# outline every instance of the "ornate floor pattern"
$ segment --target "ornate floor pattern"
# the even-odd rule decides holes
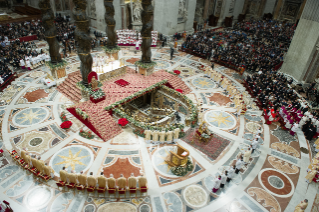
[[[317,193],[317,185],[313,184],[308,185],[304,180],[307,168],[310,162],[309,154],[301,153],[300,147],[309,148],[302,133],[298,132],[294,137],[274,124],[265,126],[261,113],[254,104],[250,105],[246,114],[239,117],[230,96],[212,80],[206,77],[200,67],[210,65],[208,61],[180,52],[175,52],[174,59],[170,61],[169,48],[152,49],[153,58],[157,63],[155,70],[181,71],[180,77],[191,90],[187,96],[195,103],[203,103],[203,118],[215,136],[208,144],[204,144],[193,138],[194,130],[186,128],[186,136],[176,142],[190,151],[190,159],[195,167],[183,177],[173,175],[166,161],[169,151],[174,150],[175,145],[158,146],[146,143],[143,138],[136,136],[130,128],[124,129],[122,133],[105,143],[96,137],[91,140],[80,137],[79,131],[86,128],[67,112],[67,117],[75,123],[69,131],[61,129],[60,113],[73,103],[54,88],[47,89],[40,81],[50,71],[43,66],[35,70],[20,73],[18,78],[0,94],[0,121],[1,125],[0,148],[17,149],[28,148],[29,153],[41,156],[44,161],[52,166],[55,172],[56,181],[60,170],[64,166],[71,170],[98,175],[102,172],[107,178],[112,173],[116,178],[123,174],[127,178],[133,173],[136,177],[142,173],[148,178],[149,195],[129,198],[129,195],[105,197],[95,194],[85,195],[70,191],[62,191],[57,188],[54,179],[45,184],[28,175],[13,162],[6,152],[0,159],[0,199],[8,200],[14,211],[34,212],[32,211],[47,212],[76,211],[95,212],[121,211],[133,212],[188,212],[193,211],[240,212],[279,211],[291,212],[298,203],[306,197],[310,202],[306,212],[319,210],[319,197]],[[257,150],[253,153],[248,161],[230,183],[226,183],[224,188],[212,194],[213,180],[235,163],[238,157],[246,152],[260,127],[262,131]],[[245,90],[241,84],[242,76],[232,70],[216,64],[215,70],[231,81],[241,92]],[[136,53],[129,48],[123,48],[120,55],[128,66],[135,69],[134,63],[142,56],[140,50]],[[77,55],[66,58],[69,63],[66,69],[68,74],[79,70],[80,64]],[[103,55],[102,49],[96,49],[92,54]],[[245,101],[250,101],[250,97],[245,94]]]

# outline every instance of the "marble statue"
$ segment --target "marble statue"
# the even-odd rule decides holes
[[[92,39],[89,33],[89,21],[86,14],[86,8],[87,4],[86,0],[73,0],[75,6],[73,10],[73,14],[75,21],[76,26],[75,33],[75,38],[78,43],[78,55],[81,61],[80,69],[82,76],[82,82],[87,88],[88,86],[88,76],[92,69],[93,59],[90,53],[91,47],[91,41]]]
[[[143,9],[142,5],[140,1],[135,1],[133,7],[133,22],[141,22],[141,13]]]
[[[142,49],[142,57],[141,62],[144,63],[151,63],[151,50],[150,48],[152,41],[151,33],[153,29],[153,19],[152,21],[153,13],[153,7],[151,1],[152,0],[142,0],[143,8],[142,14],[142,18],[143,26],[141,31],[142,39],[143,40],[142,43],[141,47]]]
[[[90,15],[92,18],[96,18],[96,8],[95,1],[91,1],[90,4]]]
[[[115,21],[114,17],[115,11],[113,3],[113,0],[104,0],[104,4],[106,12],[105,13],[105,21],[107,25],[107,37],[108,35],[107,47],[110,49],[116,48],[117,46],[117,36],[115,30],[116,21]]]
[[[178,15],[179,18],[183,19],[183,21],[186,21],[187,20],[188,12],[186,6],[186,0],[179,0],[179,4]]]
[[[198,6],[196,8],[195,15],[196,19],[199,24],[202,24],[204,22],[203,15],[203,8]]]
[[[42,15],[42,24],[45,30],[45,36],[49,46],[49,51],[51,59],[51,63],[57,63],[62,61],[61,56],[59,52],[60,46],[58,41],[56,37],[57,33],[57,31],[54,22],[54,14],[50,4],[50,0],[41,0],[39,3],[39,8],[41,9]]]
[[[94,75],[91,80],[91,83],[92,91],[94,91],[98,89],[98,82],[95,77]]]

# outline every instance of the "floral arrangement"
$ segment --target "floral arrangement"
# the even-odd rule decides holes
[[[172,71],[177,75],[180,75],[181,73],[181,71],[177,70]]]
[[[177,76],[178,74],[175,73],[167,70],[164,70],[169,73]]]
[[[82,82],[82,81],[78,82],[76,84],[79,89],[84,91],[88,93],[90,96],[91,97],[95,100],[97,100],[104,97],[105,95],[105,94],[101,88],[98,89],[94,91],[92,91],[91,86],[90,84],[89,87],[84,86]],[[101,87],[103,84],[102,83],[98,81],[98,87]]]
[[[200,65],[199,68],[201,70],[205,69],[204,68],[204,65]]]
[[[63,129],[69,129],[72,125],[73,123],[70,121],[65,121],[59,126]]]
[[[127,119],[127,121],[135,125],[136,126],[141,128],[145,130],[149,129],[150,130],[154,130],[163,131],[161,130],[168,131],[173,130],[177,128],[184,129],[185,126],[182,124],[176,123],[178,124],[172,125],[171,124],[168,128],[164,128],[155,126],[150,126],[145,123],[140,122],[136,120],[132,117],[127,114],[121,110],[117,108],[116,107],[113,111],[121,117]]]
[[[89,139],[93,139],[94,137],[94,136],[91,131],[85,132],[82,128],[79,133],[79,135],[85,138]]]
[[[179,138],[183,138],[186,134],[184,131],[183,127],[179,133]]]
[[[52,61],[47,61],[45,62],[47,66],[51,69],[58,69],[63,67],[67,65],[68,64],[67,61],[63,60],[61,62],[54,64],[50,62]]]
[[[125,118],[121,118],[118,120],[118,124],[122,126],[123,127],[127,125],[129,123],[127,119]]]
[[[171,170],[172,173],[178,176],[185,176],[188,172],[193,170],[194,166],[189,157],[188,156],[188,160],[186,166],[182,167],[183,166],[172,167]]]
[[[118,46],[116,46],[116,47],[111,49],[106,46],[101,47],[103,48],[106,53],[110,53],[111,54],[116,53],[122,49]]]
[[[68,121],[68,120],[64,111],[62,113],[61,111],[60,118],[62,122]]]
[[[162,81],[151,86],[147,88],[142,90],[142,91],[137,92],[132,95],[121,100],[106,107],[105,106],[105,110],[109,110],[113,108],[117,107],[117,106],[132,100],[133,99],[135,99],[143,95],[147,92],[151,91],[164,84],[167,83],[168,80],[162,80]]]
[[[134,132],[133,133],[141,137],[145,138],[144,130],[140,130],[136,129],[132,131]]]
[[[140,61],[136,61],[135,64],[136,65],[139,67],[146,69],[152,68],[152,67],[156,66],[157,63],[153,61],[150,63],[144,63]]]
[[[91,91],[90,96],[91,97],[95,100],[97,100],[102,98],[106,95],[105,94],[101,88],[98,89],[94,91]]]
[[[176,91],[179,91],[177,92],[183,93],[183,90],[179,89],[176,89]]]
[[[201,137],[205,138],[209,138],[211,136],[207,135],[209,134],[203,133],[202,132]]]
[[[80,116],[81,116],[82,119],[85,120],[89,117],[88,114],[83,111],[79,108],[76,108],[76,113]]]

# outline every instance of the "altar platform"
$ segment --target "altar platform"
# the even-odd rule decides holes
[[[123,131],[110,114],[105,108],[119,101],[153,85],[164,80],[168,80],[168,86],[174,89],[179,89],[183,90],[183,94],[187,94],[191,91],[183,81],[179,77],[162,70],[155,72],[148,76],[144,76],[138,73],[133,69],[126,67],[126,73],[122,75],[113,78],[109,80],[105,80],[103,83],[102,89],[106,95],[104,100],[95,104],[91,100],[84,102],[78,102],[81,98],[81,93],[75,84],[81,79],[81,75],[80,71],[74,72],[68,75],[67,79],[63,83],[58,86],[58,90],[65,95],[76,104],[71,108],[69,108],[69,111],[87,126],[102,139],[106,141],[114,137]],[[89,121],[82,121],[75,112],[75,108],[79,108],[84,111],[89,115]],[[130,84],[124,86],[124,87],[114,83],[120,79],[124,80]]]

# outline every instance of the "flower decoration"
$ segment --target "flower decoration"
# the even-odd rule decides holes
[[[174,73],[178,75],[180,75],[182,73],[178,70],[174,70]]]
[[[61,121],[64,122],[69,120],[67,118],[65,112],[61,112],[60,117]]]
[[[73,123],[70,121],[65,121],[59,126],[63,129],[69,129],[72,125]]]
[[[88,118],[88,114],[83,111],[79,108],[76,108],[76,113],[80,116],[81,116],[82,119],[85,120]]]
[[[124,127],[125,126],[129,123],[127,119],[125,118],[121,118],[118,120],[118,124]]]
[[[176,91],[179,91],[177,92],[183,93],[183,90],[179,89],[176,89]]]

